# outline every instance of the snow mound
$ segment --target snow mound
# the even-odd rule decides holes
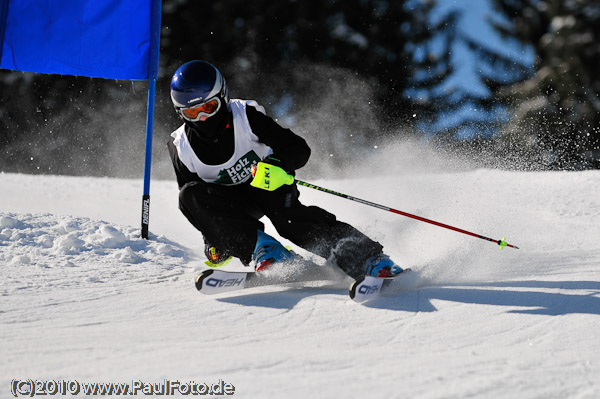
[[[108,281],[112,284],[167,278],[176,276],[182,273],[192,256],[187,249],[160,236],[147,240],[141,238],[138,229],[80,217],[60,216],[49,214],[30,214],[0,213],[0,261],[13,271],[8,274],[10,279],[19,279],[18,284],[0,283],[12,289],[38,288],[42,286],[70,285],[85,282],[101,282]],[[66,268],[70,277],[75,273],[79,273],[79,278],[66,278]],[[171,270],[175,273],[164,273]]]

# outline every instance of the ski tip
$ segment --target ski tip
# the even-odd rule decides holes
[[[376,298],[379,294],[385,280],[385,278],[379,278],[371,276],[361,276],[354,281],[351,285],[349,291],[349,295],[352,300],[359,303]]]
[[[349,297],[356,302],[360,303],[377,298],[380,295],[382,288],[389,286],[392,281],[401,275],[413,270],[409,268],[405,268],[400,273],[387,277],[377,277],[365,275],[359,277],[352,282],[349,289]]]
[[[356,291],[358,286],[365,280],[365,276],[360,276],[351,283],[349,290],[349,294],[350,298],[354,300],[356,296]]]
[[[203,285],[203,281],[212,274],[213,274],[214,270],[206,270],[197,275],[197,276],[195,280],[195,286],[198,291],[201,291]]]

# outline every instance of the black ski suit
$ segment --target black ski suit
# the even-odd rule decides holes
[[[192,173],[180,160],[172,137],[168,146],[180,190],[179,197],[179,208],[190,222],[203,234],[205,243],[216,247],[224,254],[236,256],[245,264],[249,264],[256,244],[258,230],[264,230],[264,224],[258,220],[264,216],[269,218],[279,234],[295,244],[336,264],[350,276],[357,277],[363,273],[363,265],[367,259],[382,253],[382,246],[348,224],[337,220],[334,215],[316,206],[305,206],[299,200],[299,193],[296,185],[285,185],[274,191],[267,191],[250,186],[251,179],[241,184],[227,186],[203,181],[196,173]],[[270,117],[258,111],[252,106],[247,106],[246,113],[251,129],[260,141],[273,149],[272,157],[280,161],[279,166],[291,174],[306,164],[310,155],[310,149],[305,140],[278,124]],[[234,125],[231,119],[214,139],[209,139],[199,134],[189,124],[185,125],[185,134],[195,154],[206,165],[221,165],[232,157],[234,146]]]

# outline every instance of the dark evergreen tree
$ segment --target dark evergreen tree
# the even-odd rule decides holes
[[[413,55],[418,47],[432,39],[438,28],[428,26],[428,14],[434,3],[413,0],[395,1],[332,0],[326,1],[311,0],[301,1],[289,0],[273,2],[265,0],[245,1],[239,0],[215,1],[209,4],[193,1],[166,1],[164,2],[162,54],[167,69],[172,70],[185,61],[196,58],[208,59],[221,66],[228,75],[242,74],[245,67],[253,75],[270,74],[281,66],[288,68],[297,63],[312,63],[347,69],[366,79],[375,78],[377,96],[386,108],[386,114],[400,115],[410,104],[403,93],[409,85],[415,84],[414,75],[418,69],[433,69],[441,61],[428,58],[417,60]]]
[[[417,118],[437,110],[437,102],[426,96],[423,100],[407,96],[408,87],[428,91],[450,73],[446,43],[449,34],[432,44],[450,24],[446,20],[433,27],[427,22],[435,1],[411,0],[302,0],[267,1],[217,0],[208,3],[192,0],[163,0],[161,50],[155,126],[155,165],[160,164],[165,136],[179,123],[169,99],[169,81],[174,70],[184,62],[194,59],[206,59],[218,65],[226,75],[234,98],[257,98],[274,115],[309,139],[316,152],[339,165],[346,159],[360,156],[366,148],[373,148],[384,136],[396,133],[396,122],[413,123]],[[134,176],[142,173],[145,102],[145,84],[96,79],[28,74],[18,72],[0,71],[1,152],[0,168],[5,171],[44,172],[48,173]],[[110,157],[117,157],[119,162],[106,161]],[[22,163],[33,158],[36,162]]]
[[[162,54],[168,70],[173,70],[182,62],[196,58],[208,59],[218,65],[229,78],[233,96],[256,98],[276,112],[286,110],[287,119],[303,135],[310,136],[316,149],[335,161],[344,160],[373,145],[383,136],[399,132],[393,128],[400,121],[404,125],[415,121],[414,115],[422,116],[437,111],[436,102],[407,97],[407,89],[415,87],[424,91],[430,90],[451,72],[447,48],[447,37],[439,39],[436,52],[432,41],[451,26],[451,16],[432,27],[429,23],[429,14],[435,3],[431,1],[352,0],[254,1],[229,0],[206,3],[191,1],[165,1]]]
[[[464,24],[473,23],[472,16],[467,20],[463,15],[465,10],[457,6],[449,9],[455,12],[447,17],[453,29],[446,29],[449,33],[446,48],[457,54],[450,62],[450,68],[458,70],[456,76],[448,76],[428,92],[436,106],[435,116],[421,126],[424,131],[445,147],[460,147],[464,149],[477,146],[493,137],[499,130],[506,117],[506,101],[494,95],[498,88],[521,81],[531,75],[532,71],[524,61],[517,57],[515,47],[522,48],[522,44],[503,35],[495,38],[484,32],[478,35],[465,29]],[[487,15],[487,23],[494,25],[502,24],[503,20],[493,15]],[[469,73],[461,72],[460,69],[468,69]]]
[[[518,84],[497,86],[495,92],[512,103],[513,119],[505,128],[500,142],[502,146],[520,150],[530,154],[542,154],[539,161],[552,167],[569,168],[600,167],[600,3],[596,0],[494,0],[497,9],[511,21],[509,26],[496,25],[500,31],[534,47],[537,55],[534,75]]]

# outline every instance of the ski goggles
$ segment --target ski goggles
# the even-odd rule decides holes
[[[219,98],[214,98],[210,100],[200,104],[195,105],[191,107],[182,108],[178,108],[177,112],[185,119],[189,121],[194,122],[199,121],[202,116],[210,117],[217,113],[221,106],[221,102]]]

